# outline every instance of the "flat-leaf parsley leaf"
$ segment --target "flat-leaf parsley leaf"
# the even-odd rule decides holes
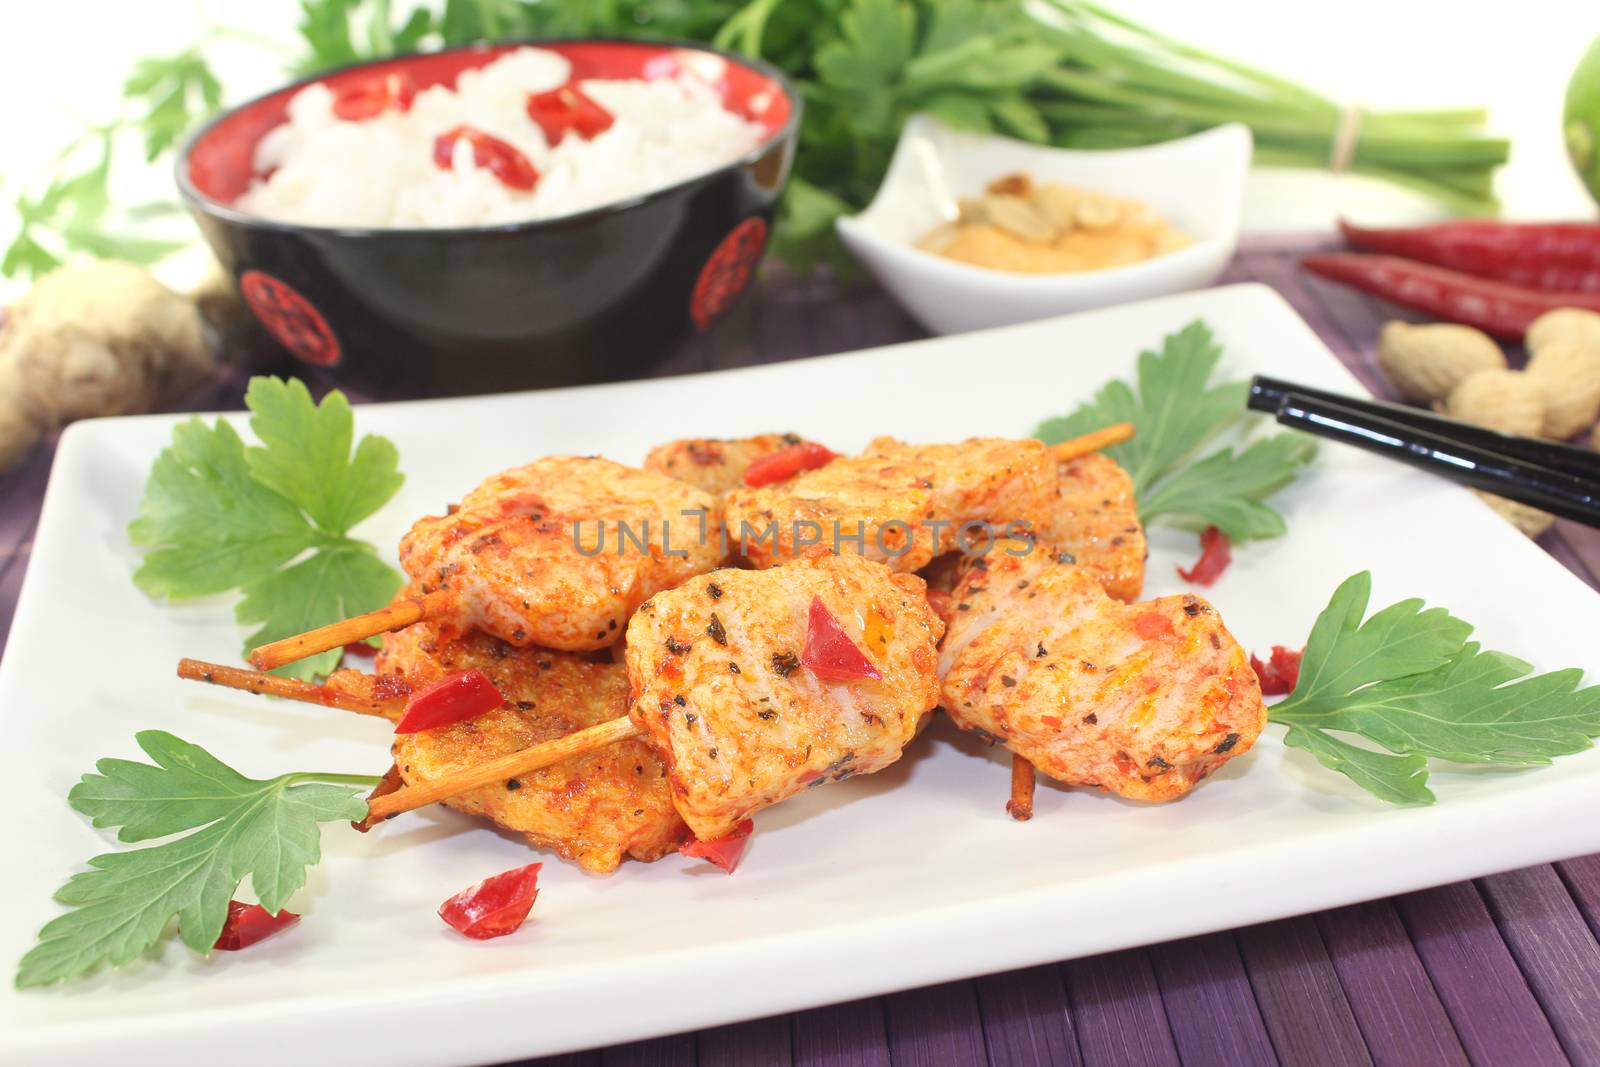
[[[1035,436],[1051,444],[1121,422],[1134,423],[1136,436],[1105,451],[1131,475],[1142,521],[1149,523],[1162,518],[1189,529],[1216,526],[1233,541],[1281,535],[1286,530],[1283,518],[1264,499],[1288,484],[1316,452],[1310,438],[1289,432],[1215,450],[1198,459],[1196,455],[1238,424],[1245,410],[1246,382],[1211,383],[1222,350],[1204,322],[1198,320],[1164,339],[1160,351],[1145,351],[1139,355],[1136,384],[1114,379],[1071,414],[1047,420],[1036,427]]]
[[[400,574],[379,559],[371,545],[348,536],[352,527],[390,500],[403,481],[394,444],[372,434],[355,443],[351,408],[342,393],[332,391],[318,406],[300,381],[255,377],[245,394],[252,427],[262,445],[248,447],[227,422],[192,419],[176,427],[170,446],[158,456],[147,482],[138,518],[128,528],[130,540],[148,550],[133,579],[147,594],[179,601],[239,589],[244,595],[235,610],[240,623],[257,627],[246,648],[384,606],[403,583]],[[341,655],[336,649],[280,669],[302,678],[329,672]]]
[[[69,793],[69,803],[100,827],[120,827],[118,838],[127,843],[186,833],[162,844],[97,856],[57,892],[55,899],[73,909],[44,925],[37,944],[21,959],[15,981],[18,988],[43,985],[83,974],[102,964],[124,965],[156,943],[176,916],[182,940],[194,951],[208,955],[222,930],[234,892],[246,876],[264,909],[277,914],[304,883],[306,868],[320,861],[320,822],[360,820],[366,816],[367,802],[352,789],[371,789],[380,779],[361,775],[294,773],[260,781],[244,776],[194,745],[162,731],[143,731],[135,739],[154,764],[106,758]]]
[[[1421,600],[1403,600],[1365,618],[1371,590],[1371,574],[1363,571],[1342,582],[1312,628],[1294,692],[1270,709],[1270,720],[1288,727],[1285,744],[1311,752],[1323,765],[1344,774],[1374,795],[1393,803],[1431,803],[1436,798],[1427,786],[1428,758],[1468,764],[1536,765],[1587,748],[1600,733],[1600,686],[1579,688],[1582,672],[1573,668],[1529,677],[1531,665],[1507,654],[1486,650],[1468,639],[1474,627],[1441,608],[1425,608]]]

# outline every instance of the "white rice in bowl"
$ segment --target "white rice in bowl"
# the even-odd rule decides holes
[[[718,91],[690,64],[672,76],[641,80],[582,79],[576,87],[613,116],[611,127],[588,140],[569,131],[553,148],[526,108],[529,96],[569,85],[572,65],[556,52],[526,46],[460,76],[454,89],[438,85],[417,92],[408,110],[391,107],[370,118],[348,122],[334,115],[335,93],[319,82],[300,90],[288,103],[288,121],[268,132],[257,145],[254,164],[259,177],[234,204],[240,210],[274,220],[314,225],[364,228],[485,226],[555,217],[634,197],[725,165],[753,150],[765,137],[765,128],[725,109]],[[436,139],[463,125],[490,135],[519,150],[540,176],[531,192],[513,189],[476,161],[468,140],[457,140],[448,169],[435,164]]]

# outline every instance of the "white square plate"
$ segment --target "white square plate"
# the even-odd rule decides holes
[[[1021,825],[1006,817],[1007,761],[939,722],[889,771],[819,790],[762,813],[743,865],[733,878],[676,857],[596,878],[548,861],[533,918],[517,935],[481,944],[460,939],[433,915],[438,903],[474,879],[529,861],[522,842],[436,808],[362,836],[331,826],[324,835],[325,858],[291,906],[306,917],[298,927],[246,952],[198,960],[174,941],[123,972],[22,995],[7,987],[0,1005],[0,1061],[94,1064],[222,1057],[231,1063],[469,1064],[606,1044],[1247,924],[1600,849],[1600,750],[1531,772],[1435,772],[1436,807],[1403,810],[1378,803],[1281,743],[1278,729],[1179,804],[1150,807],[1041,784],[1035,820]],[[881,433],[920,441],[1027,433],[1041,417],[1067,411],[1109,377],[1130,375],[1137,351],[1200,316],[1225,344],[1228,376],[1264,371],[1336,390],[1360,388],[1288,306],[1266,287],[1237,286],[988,332],[722,374],[479,399],[371,406],[358,411],[358,431],[385,433],[399,445],[406,487],[358,533],[391,547],[412,518],[437,510],[488,474],[547,452],[596,452],[637,463],[651,444],[674,437],[794,429],[848,450]],[[138,558],[124,535],[151,463],[176,421],[166,415],[79,423],[63,438],[0,680],[0,733],[11,756],[0,782],[6,876],[0,880],[0,957],[9,968],[58,909],[49,896],[86,858],[115,845],[66,807],[67,789],[102,756],[136,757],[135,730],[159,727],[199,743],[249,775],[304,769],[377,772],[388,764],[385,728],[372,719],[179,683],[172,671],[181,655],[234,660],[242,638],[227,598],[177,608],[152,605],[129,581]],[[1354,451],[1328,445],[1309,473],[1277,500],[1289,518],[1289,536],[1243,547],[1211,597],[1246,648],[1299,643],[1340,579],[1367,567],[1375,573],[1374,607],[1418,595],[1478,623],[1482,639],[1546,668],[1600,666],[1600,598],[1462,489]],[[1147,593],[1177,591],[1174,564],[1194,558],[1193,535],[1154,532]]]

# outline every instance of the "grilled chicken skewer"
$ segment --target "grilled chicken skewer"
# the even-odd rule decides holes
[[[895,761],[937,702],[936,647],[943,626],[927,605],[921,580],[851,556],[799,560],[768,572],[718,571],[657,595],[641,608],[628,627],[626,662],[633,695],[628,717],[605,733],[597,727],[579,748],[599,747],[626,731],[649,735],[666,761],[673,803],[698,839],[726,837],[753,812],[825,781],[877,770]],[[828,678],[840,665],[819,642],[818,603],[874,676]],[[455,783],[440,780],[424,796],[407,789],[371,801],[378,818],[430,802]],[[507,774],[575,754],[559,742],[529,749],[498,769]]]
[[[505,702],[467,721],[393,736],[395,772],[403,789],[421,789],[465,771],[492,767],[505,758],[626,714],[629,692],[624,665],[540,648],[519,649],[478,631],[457,637],[426,621],[390,634],[370,674],[355,670],[338,670],[322,685],[187,660],[178,667],[182,677],[400,720],[411,698],[436,683],[469,671],[483,671]],[[650,742],[619,737],[617,743],[552,765],[484,777],[471,790],[448,789],[439,799],[466,813],[481,816],[598,874],[614,870],[625,857],[648,862],[674,851],[690,835],[674,808],[663,764]]]
[[[401,541],[400,560],[414,584],[392,607],[253,650],[250,661],[263,670],[424,619],[446,622],[463,631],[477,627],[515,646],[533,645],[571,651],[598,649],[615,643],[632,612],[651,595],[719,565],[724,557],[717,500],[678,480],[595,457],[552,456],[490,477],[445,515],[420,519]]]
[[[676,805],[697,838],[715,838],[728,832],[753,811],[825,782],[877,771],[896,761],[938,702],[937,645],[944,626],[928,605],[922,580],[851,555],[798,560],[766,571],[724,570],[701,576],[644,604],[629,625],[626,658],[633,698],[630,716],[666,756]]]
[[[436,801],[458,797],[623,743],[646,746],[666,768],[665,795],[696,837],[708,841],[734,833],[751,813],[824,782],[876,771],[896,761],[938,702],[937,645],[944,626],[928,605],[922,580],[855,556],[802,559],[765,571],[719,570],[652,597],[634,616],[626,637],[627,705],[575,733],[519,748],[418,781],[368,802],[372,822]],[[371,694],[351,696],[340,671],[321,687],[261,681],[249,672],[221,672],[204,665],[188,668],[185,676],[367,710]],[[396,746],[396,764],[407,773],[404,738]],[[480,718],[460,726],[477,728]]]
[[[1043,531],[1045,538],[1070,554],[1114,598],[1127,602],[1136,600],[1142,588],[1147,547],[1134,496],[1132,478],[1115,462],[1098,451],[1133,437],[1133,424],[1120,423],[1053,445],[1049,451],[1058,465],[1059,493]],[[1015,819],[1030,819],[1035,779],[1034,766],[1020,753],[1013,753],[1012,798],[1007,807]],[[708,443],[688,441],[662,447],[652,454],[676,457],[705,455]],[[740,455],[737,449],[717,450],[719,478],[737,485],[738,471],[728,471],[728,457]]]
[[[648,601],[628,629],[627,663],[634,694],[630,717],[599,724],[577,735],[525,750],[484,767],[373,799],[370,814],[378,819],[450,796],[454,791],[526,772],[644,732],[671,756],[672,797],[698,838],[724,837],[752,812],[827,781],[878,770],[896,760],[936,702],[935,647],[943,626],[927,606],[920,578],[890,574],[879,565],[846,556],[797,561],[767,572],[717,571]],[[839,677],[841,665],[824,650],[816,654],[818,605],[840,627],[871,676]]]
[[[790,435],[772,434],[730,441],[695,439],[670,442],[653,450],[643,472],[595,457],[549,457],[490,477],[445,516],[420,519],[401,542],[401,560],[414,584],[390,606],[259,647],[251,652],[251,662],[263,671],[426,619],[449,621],[462,630],[477,626],[513,644],[580,650],[610,646],[633,609],[654,593],[721,564],[725,553],[718,500],[685,481],[740,488],[750,465],[791,448],[823,449]],[[972,441],[957,445],[907,446],[882,438],[862,456],[829,464],[840,469],[828,484],[811,484],[804,473],[764,492],[777,493],[789,525],[788,550],[796,550],[793,522],[816,524],[800,512],[842,515],[865,508],[880,519],[862,523],[863,534],[894,542],[885,526],[927,526],[929,550],[951,547],[964,521],[1046,526],[1058,491],[1048,471],[1050,457],[1061,463],[1132,436],[1132,425],[1118,424],[1047,449],[1036,442]],[[895,570],[914,570],[932,558],[908,541],[892,561]],[[771,551],[752,558],[768,566],[784,557],[776,534]],[[589,522],[594,524],[596,552],[582,539]],[[760,529],[781,525],[767,512]],[[817,500],[796,498],[805,493],[822,494]]]
[[[737,676],[747,673],[733,650],[725,662],[718,658],[716,672],[680,686],[690,693],[703,686],[713,714],[684,710],[681,727],[674,720],[673,709],[689,707],[687,692],[666,693],[661,687],[682,676],[683,667],[696,657],[693,631],[700,626],[686,598],[703,589],[707,601],[720,601],[726,585],[748,593],[723,606],[731,616],[737,608],[741,632],[748,632],[756,651],[783,639],[785,626],[759,626],[764,620],[742,601],[788,600],[788,636],[792,638],[798,587],[806,586],[799,576],[853,565],[847,558],[801,560],[784,569],[781,580],[770,574],[765,580],[740,572],[727,572],[721,584],[709,577],[657,598],[667,608],[682,606],[676,620],[662,624],[655,601],[648,602],[629,626],[628,661],[634,696],[630,718],[599,722],[573,736],[505,754],[442,779],[416,783],[371,801],[372,818],[380,818],[452,796],[457,791],[477,788],[503,777],[532,771],[647,731],[674,766],[674,799],[698,837],[716,837],[731,831],[748,813],[825,779],[879,769],[895,759],[934,701],[928,698],[913,715],[898,707],[898,738],[886,747],[871,731],[837,730],[840,696],[871,727],[882,728],[888,724],[876,711],[857,709],[853,698],[833,687],[808,693],[798,700],[789,692],[788,707],[808,722],[797,736],[793,728],[767,729],[767,743],[744,744],[757,724],[773,722],[781,712],[774,704],[774,690],[747,676],[734,686],[720,671]],[[1085,452],[1130,437],[1132,426],[1120,425],[1047,449],[1032,442],[970,442],[964,446],[926,446],[921,452],[891,443],[877,443],[874,464],[894,453],[916,465],[941,464],[940,507],[950,509],[995,508],[990,513],[1001,519],[1022,505],[994,503],[993,484],[986,489],[979,482],[1016,482],[1012,470],[994,468],[1009,446],[1026,460],[1018,499],[1048,502],[1050,494],[1034,494],[1034,453],[1041,453],[1045,466],[1072,461]],[[900,591],[871,600],[871,609],[854,616],[863,638],[846,638],[855,650],[864,639],[873,653],[888,652],[872,642],[885,642],[897,616],[921,614],[921,634],[912,625],[913,642],[940,625],[927,607],[920,579],[896,577]],[[705,632],[719,648],[730,648],[728,625],[718,611],[701,606]],[[769,667],[786,681],[800,665],[793,647],[769,651]],[[913,655],[912,685],[902,687],[900,696],[913,696],[930,681],[933,664]],[[668,651],[665,660],[647,637],[654,628],[682,626],[687,616],[692,634],[686,642],[669,631],[659,646]],[[441,602],[445,591],[424,588],[415,611],[427,617],[430,610],[447,613],[447,607],[429,608]],[[710,798],[702,787],[708,776],[724,782],[721,798]],[[874,569],[869,566],[852,579],[859,585],[868,585]],[[978,456],[979,463],[959,464],[958,449]],[[772,756],[771,737],[787,746],[780,759]],[[493,479],[478,491],[486,498],[472,503],[482,511]],[[495,579],[493,572],[483,567],[474,572],[475,579]],[[808,734],[829,733],[828,744],[820,746]],[[435,539],[449,545],[463,540],[465,534]],[[807,740],[803,758],[798,758],[796,736]],[[832,612],[819,593],[812,594],[831,619]],[[742,776],[744,786],[730,790],[726,783]],[[916,611],[907,597],[914,583]],[[742,718],[744,727],[732,730],[728,724]],[[934,482],[929,478],[918,481],[918,490]],[[322,686],[315,698],[329,703]],[[680,664],[675,657],[691,654],[691,659]],[[340,633],[341,643],[358,635]],[[221,680],[215,671],[207,680]]]
[[[956,604],[941,651],[943,706],[958,726],[994,738],[1053,778],[1071,784],[1096,786],[1128,798],[1159,801],[1179,798],[1225,762],[1248,751],[1267,721],[1258,682],[1245,654],[1210,604],[1190,594],[1125,605],[1109,598],[1091,573],[1042,544],[1024,556],[1001,552],[968,564],[954,593]]]

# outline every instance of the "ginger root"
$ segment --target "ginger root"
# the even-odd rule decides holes
[[[1448,323],[1417,325],[1401,321],[1391,321],[1384,326],[1379,338],[1378,353],[1379,362],[1386,375],[1407,400],[1434,401],[1445,399],[1457,385],[1474,371],[1506,368],[1506,359],[1498,345],[1487,335],[1472,327]]]
[[[8,309],[0,329],[0,471],[10,466],[45,435],[76,419],[147,411],[176,398],[210,372],[214,364],[196,305],[161,285],[149,273],[133,265],[116,261],[90,260],[63,266],[41,278],[30,292]]]

